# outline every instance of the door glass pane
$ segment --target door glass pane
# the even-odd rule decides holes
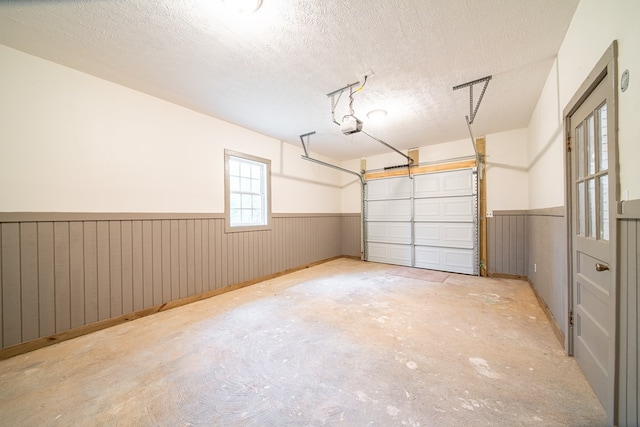
[[[578,234],[584,236],[585,234],[585,182],[579,182],[578,185]]]
[[[598,110],[599,144],[598,148],[599,160],[599,171],[608,170],[608,140],[607,117],[607,105],[605,102]]]
[[[596,162],[595,155],[596,157],[595,144],[595,136],[594,125],[595,123],[593,115],[590,115],[586,120],[587,147],[587,153],[588,169],[587,173],[590,175],[595,173],[595,168]]]
[[[599,225],[600,233],[600,239],[605,240],[609,240],[609,204],[608,181],[608,175],[604,175],[599,178],[600,206],[599,205],[600,215]]]
[[[583,178],[585,174],[585,155],[584,132],[584,123],[581,123],[576,129],[576,144],[577,154],[576,158],[577,160],[577,164],[578,178]]]
[[[595,179],[591,179],[587,180],[588,202],[588,218],[587,237],[596,237],[596,229],[595,231],[596,223],[596,210],[595,187]]]

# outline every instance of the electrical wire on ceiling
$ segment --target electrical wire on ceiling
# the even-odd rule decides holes
[[[404,157],[407,161],[407,166],[409,169],[409,177],[411,177],[410,168],[413,164],[413,158],[412,158],[384,141],[362,130],[362,122],[355,116],[355,112],[353,107],[354,95],[365,87],[368,78],[374,75],[372,70],[362,75],[362,84],[358,81],[343,87],[327,94],[331,101],[331,116],[332,122],[339,126],[344,135],[349,135],[360,132],[366,135]],[[349,89],[349,111],[342,119],[342,123],[338,122],[335,117],[335,111],[342,94]],[[360,85],[356,90],[352,89],[358,85]]]
[[[366,84],[368,77],[369,76],[365,75],[364,76],[363,82],[361,86],[355,90],[353,90],[353,86],[349,86],[349,92],[350,90],[349,99],[349,114],[343,116],[343,120],[348,117],[353,117],[355,113],[354,109],[353,108],[353,104],[354,100],[353,95],[358,92],[362,90]],[[338,100],[339,102],[339,97]]]

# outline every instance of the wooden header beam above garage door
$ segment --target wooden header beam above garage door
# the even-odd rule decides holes
[[[437,164],[411,167],[411,174],[421,174],[425,173],[447,171],[452,170],[472,168],[476,166],[476,160],[470,160],[446,163],[441,163]],[[385,171],[365,173],[365,180],[384,178],[406,176],[408,175],[408,171],[406,167],[402,167],[404,168]]]

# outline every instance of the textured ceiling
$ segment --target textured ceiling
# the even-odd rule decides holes
[[[4,0],[0,2],[0,43],[123,85],[291,143],[299,144],[299,134],[316,131],[310,142],[312,151],[343,160],[387,152],[386,148],[361,133],[345,137],[331,120],[330,102],[326,94],[358,80],[369,69],[376,74],[354,98],[355,115],[364,120],[365,131],[403,149],[469,137],[464,115],[469,115],[469,90],[452,91],[455,85],[489,75],[493,76],[474,122],[473,131],[477,136],[526,126],[579,0],[266,0],[254,15],[240,15],[227,8],[222,0]],[[383,107],[390,114],[380,123],[366,123],[366,112]],[[343,95],[335,114],[339,118],[346,114],[348,97]]]

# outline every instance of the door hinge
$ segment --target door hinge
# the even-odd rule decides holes
[[[574,325],[574,317],[573,310],[570,310],[569,312],[568,319],[569,327],[573,327]]]
[[[570,152],[571,152],[571,136],[568,136],[567,139],[567,151]]]

